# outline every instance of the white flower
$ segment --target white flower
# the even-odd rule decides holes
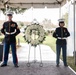
[[[29,25],[28,27],[27,25],[25,32],[25,36],[26,42],[30,43],[32,46],[36,46],[44,41],[45,35],[45,31],[41,25]]]

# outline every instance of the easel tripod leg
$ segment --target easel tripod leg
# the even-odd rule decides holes
[[[29,43],[29,50],[28,57],[28,61],[27,66],[30,67],[30,61],[29,63],[30,59],[30,53],[31,45]]]
[[[43,65],[42,60],[41,48],[40,44],[39,46],[40,54],[40,61],[41,59],[40,67],[44,66]]]

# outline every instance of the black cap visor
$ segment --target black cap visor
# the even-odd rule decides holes
[[[12,16],[12,14],[7,14],[7,16]]]
[[[60,23],[64,23],[64,21],[60,21],[62,22],[58,22]]]

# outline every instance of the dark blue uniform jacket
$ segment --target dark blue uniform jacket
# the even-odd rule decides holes
[[[54,33],[53,32],[53,37],[57,38],[56,44],[66,44],[66,39],[58,39],[58,37],[61,38],[66,38],[70,36],[70,34],[67,29],[68,28],[63,27],[60,27],[56,28],[56,29]]]
[[[20,31],[16,22],[11,21],[9,22],[8,20],[7,22],[4,22],[4,24],[3,24],[3,28],[1,29],[1,31],[5,35],[5,42],[7,42],[7,43],[15,43],[16,42],[16,38],[14,37],[20,33]],[[7,34],[7,33],[10,33],[10,34]],[[13,33],[12,35],[11,33]],[[15,32],[15,33],[14,33]]]

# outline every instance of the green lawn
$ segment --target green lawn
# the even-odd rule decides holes
[[[23,36],[22,35],[18,35],[16,38],[18,43],[18,40],[19,38],[21,43],[25,43],[27,41],[25,41]]]
[[[74,57],[70,57],[72,56],[68,57],[67,56],[67,61],[70,67],[72,67],[73,71],[74,69],[76,73],[76,65],[74,65]]]

